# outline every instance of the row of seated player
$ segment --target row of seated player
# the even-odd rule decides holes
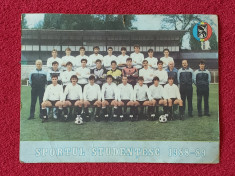
[[[138,114],[138,106],[148,106],[148,118],[155,118],[154,107],[159,105],[163,105],[164,114],[169,114],[169,119],[173,119],[172,110],[172,104],[179,104],[180,119],[184,119],[183,104],[179,91],[178,87],[173,83],[173,78],[171,77],[168,78],[168,84],[164,86],[159,85],[159,77],[154,77],[153,81],[153,85],[148,88],[144,83],[144,77],[138,77],[138,84],[133,88],[128,82],[128,77],[122,76],[122,84],[117,85],[111,81],[113,81],[113,77],[109,74],[106,79],[108,81],[103,85],[101,91],[99,86],[95,82],[95,78],[93,75],[89,77],[89,82],[84,88],[83,93],[81,86],[77,84],[78,79],[76,75],[70,76],[71,83],[66,86],[64,93],[62,86],[57,83],[58,79],[57,75],[52,75],[52,84],[47,87],[43,99],[42,108],[43,118],[43,122],[47,120],[48,116],[46,108],[49,107],[58,107],[58,118],[62,118],[62,110],[64,114],[63,117],[66,121],[68,118],[68,107],[74,106],[78,108],[77,114],[77,118],[81,118],[82,107],[84,107],[85,118],[89,118],[88,106],[96,106],[96,111],[95,118],[98,122],[101,117],[100,112],[102,108],[103,119],[109,119],[109,115],[107,109],[110,105],[114,107],[114,113],[113,117],[116,118],[123,119],[122,107],[130,107],[130,119],[138,119],[139,114],[143,114],[143,108],[141,108],[141,112]]]
[[[133,66],[134,66],[138,69],[142,68],[142,64],[143,60],[147,60],[148,62],[149,67],[155,70],[156,70],[158,66],[157,65],[158,60],[155,56],[154,58],[154,53],[153,49],[149,49],[148,52],[148,56],[150,57],[144,58],[144,56],[140,51],[140,46],[135,44],[134,48],[134,52],[130,56],[126,55],[126,48],[124,47],[121,48],[121,53],[118,57],[112,54],[113,50],[112,46],[108,48],[106,56],[102,56],[99,52],[99,48],[100,47],[96,46],[93,48],[94,54],[90,55],[89,57],[85,55],[85,49],[84,47],[80,47],[80,55],[76,56],[77,57],[71,56],[71,49],[69,48],[66,49],[65,52],[66,55],[61,58],[61,59],[57,57],[57,50],[52,50],[52,57],[48,58],[47,61],[47,66],[48,68],[52,68],[52,63],[55,61],[59,62],[58,63],[58,68],[63,71],[67,70],[66,69],[66,63],[70,61],[73,65],[74,70],[78,68],[82,67],[81,62],[82,58],[87,60],[87,67],[90,69],[94,69],[96,66],[96,60],[100,60],[105,69],[110,70],[111,70],[111,62],[115,60],[120,70],[127,66],[126,63],[126,59],[130,57],[133,61]],[[173,58],[169,56],[169,49],[165,49],[163,50],[164,56],[159,59],[163,62],[163,68],[166,69],[170,61],[174,62]]]

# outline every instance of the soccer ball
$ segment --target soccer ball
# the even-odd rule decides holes
[[[168,114],[164,114],[166,115],[161,115],[159,118],[159,122],[164,123],[168,122],[167,121]]]
[[[75,124],[81,125],[82,123],[83,125],[83,120],[81,116],[78,115],[76,119],[75,120]]]

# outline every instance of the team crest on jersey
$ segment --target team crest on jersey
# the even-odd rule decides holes
[[[212,29],[210,25],[208,23],[204,22],[199,22],[201,23],[197,23],[194,27],[193,30],[193,34],[194,38],[198,40],[199,41],[205,41],[209,40],[212,34]]]

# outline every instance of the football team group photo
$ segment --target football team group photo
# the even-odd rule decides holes
[[[21,75],[21,141],[82,140],[132,140],[213,141],[217,141],[219,132],[218,119],[218,58],[217,23],[213,24],[214,17],[207,18],[203,16],[185,15],[86,15],[46,14],[35,16],[29,14],[22,16]],[[199,20],[207,19],[213,28],[211,36],[208,40],[208,33],[199,26],[197,36],[194,37],[195,25],[200,25]],[[182,21],[174,22],[179,18],[183,21],[188,21],[188,26],[183,27]],[[156,24],[151,22],[156,20]]]

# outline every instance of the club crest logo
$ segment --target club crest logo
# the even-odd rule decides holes
[[[209,40],[210,36],[211,38],[212,33],[212,29],[210,25],[208,23],[204,22],[199,22],[201,23],[197,23],[194,27],[193,30],[193,34],[194,38],[198,40],[199,41],[205,41]]]

